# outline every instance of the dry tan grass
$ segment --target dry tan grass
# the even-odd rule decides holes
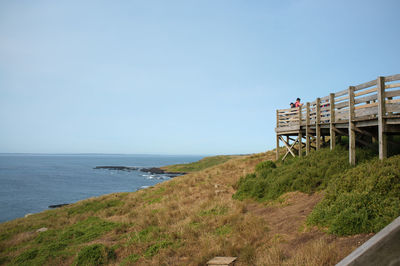
[[[197,172],[182,176],[137,192],[125,194],[113,194],[80,202],[71,206],[6,223],[0,225],[0,233],[16,227],[22,228],[20,233],[16,234],[8,240],[0,242],[0,248],[31,241],[34,237],[31,231],[42,226],[53,228],[62,228],[94,215],[109,221],[125,224],[93,242],[110,246],[117,245],[116,251],[117,257],[115,264],[125,263],[131,265],[124,259],[133,254],[141,255],[134,265],[203,265],[214,256],[239,256],[238,265],[333,265],[370,236],[361,236],[350,238],[336,238],[314,229],[302,230],[305,219],[317,202],[322,198],[322,194],[307,195],[302,193],[289,193],[273,204],[263,204],[248,200],[242,202],[232,199],[235,185],[241,176],[253,172],[255,165],[263,160],[274,160],[275,152],[269,152],[235,158],[223,164]],[[122,200],[124,205],[102,209],[96,212],[68,214],[70,210],[89,202],[116,200]],[[151,256],[146,256],[146,252],[156,243],[168,243]],[[138,240],[138,235],[150,228],[156,232],[150,233],[151,238]],[[70,258],[64,262],[58,260],[57,264],[64,265],[71,263],[74,258]],[[20,253],[16,250],[13,256]]]

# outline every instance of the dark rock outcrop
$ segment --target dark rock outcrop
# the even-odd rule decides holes
[[[60,204],[52,205],[48,206],[48,208],[57,208],[62,207],[70,204],[64,203],[64,204]]]
[[[103,169],[114,170],[131,171],[137,170],[140,168],[135,167],[119,166],[97,166],[93,169]]]
[[[174,177],[186,174],[187,173],[181,172],[169,172],[159,168],[154,167],[152,168],[144,168],[140,169],[140,171],[145,172],[152,174],[162,174],[166,175],[171,178]]]
[[[131,171],[139,171],[151,174],[152,175],[165,175],[171,178],[182,175],[187,174],[183,172],[169,172],[164,170],[160,168],[155,167],[147,168],[130,167],[124,166],[97,166],[93,169],[105,169],[112,170]]]
[[[153,174],[165,174],[165,171],[159,168],[153,167],[151,168],[144,168],[140,169],[140,171],[145,172],[147,172]]]

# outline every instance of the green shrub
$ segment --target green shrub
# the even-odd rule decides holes
[[[84,266],[93,265],[102,265],[107,263],[116,258],[116,255],[113,249],[111,249],[106,246],[102,244],[96,244],[88,246],[87,246],[81,249],[75,261],[75,265],[86,265]]]
[[[278,167],[271,161],[262,162],[256,166],[254,173],[241,178],[237,185],[237,191],[234,195],[235,199],[253,198],[262,201],[276,199],[284,193],[292,191],[299,191],[307,193],[311,193],[325,188],[332,177],[350,168],[348,161],[348,151],[339,145],[335,150],[323,149],[311,153],[306,157],[298,157],[287,160]],[[361,161],[371,157],[371,152],[364,150],[357,150],[357,158]]]
[[[308,218],[308,224],[327,227],[329,232],[339,235],[349,235],[363,233],[377,232],[398,216],[400,215],[400,156],[397,156],[381,161],[374,159],[358,165],[354,168],[335,176],[328,185],[325,198],[316,206],[311,214]]]

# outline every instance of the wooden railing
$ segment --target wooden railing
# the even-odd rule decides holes
[[[294,157],[293,148],[297,142],[299,156],[302,156],[302,138],[306,137],[306,155],[310,150],[310,136],[315,142],[315,148],[319,149],[321,145],[321,137],[322,133],[321,128],[325,128],[325,132],[323,136],[330,135],[330,146],[332,150],[335,145],[336,133],[349,136],[349,160],[351,164],[355,165],[355,154],[356,132],[371,136],[373,138],[377,137],[379,144],[379,159],[387,158],[387,139],[386,132],[389,126],[397,125],[395,132],[400,133],[400,95],[400,83],[395,81],[400,81],[400,74],[383,77],[379,77],[375,80],[363,83],[356,86],[350,86],[345,90],[329,94],[331,95],[319,98],[312,102],[307,102],[305,105],[295,108],[277,110],[276,114],[277,152],[277,158],[279,157],[278,150],[280,140],[283,141],[288,150],[284,157],[290,152]],[[361,127],[372,127],[377,127],[377,134],[367,130],[362,130]],[[294,143],[289,145],[289,136],[298,135]],[[348,133],[338,129],[348,128]],[[281,137],[287,135],[287,142]],[[327,135],[326,129],[330,129]],[[357,139],[360,143],[363,140]]]
[[[353,121],[359,121],[376,119],[380,116],[383,118],[400,117],[400,89],[395,89],[400,87],[400,83],[394,83],[400,80],[400,74],[383,77],[355,86],[351,86],[347,89],[319,98],[312,102],[308,102],[301,107],[277,110],[277,132],[297,130],[302,126],[311,125],[320,125],[334,123],[348,123],[350,118]]]

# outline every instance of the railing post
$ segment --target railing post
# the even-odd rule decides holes
[[[383,77],[378,77],[377,82],[377,86],[378,92],[377,90],[378,102],[378,130],[379,152],[379,159],[383,160],[381,159],[387,158],[387,136],[385,133],[385,120],[384,116],[386,115],[385,100],[385,78]]]
[[[276,160],[280,159],[279,158],[279,136],[277,132],[276,134]],[[279,110],[276,110],[276,127],[279,128]]]
[[[316,126],[315,124],[316,130],[316,149],[319,150],[321,145],[320,141],[321,141],[320,121],[320,116],[321,118],[320,111],[320,98],[317,98],[316,101]]]
[[[330,148],[332,151],[335,147],[336,141],[336,133],[334,129],[335,123],[335,98],[334,93],[330,93],[330,132]]]
[[[302,113],[302,107],[300,106],[298,107],[299,115],[298,113],[299,125],[299,131],[298,135],[299,143],[299,157],[302,157],[302,133],[301,129]]]
[[[308,155],[310,151],[310,131],[310,104],[308,101],[306,104],[306,155]]]
[[[354,119],[355,117],[354,108],[355,103],[354,98],[354,88],[355,87],[351,86],[348,88],[349,106],[349,123],[348,127],[349,141],[349,162],[351,165],[355,165],[356,161],[355,152],[355,131],[354,126],[355,128]]]

